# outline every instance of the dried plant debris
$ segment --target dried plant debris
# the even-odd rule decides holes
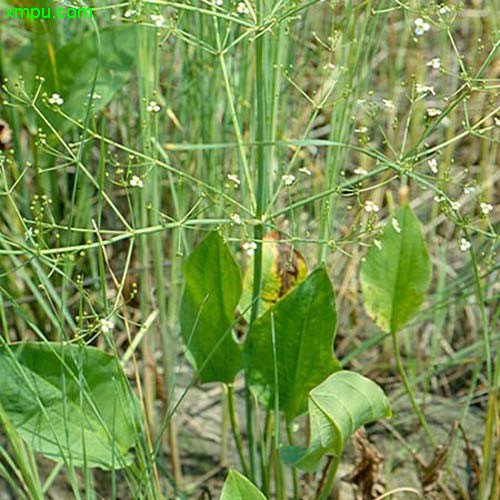
[[[454,423],[445,442],[436,448],[431,462],[427,465],[423,460],[418,462],[419,466],[419,473],[423,491],[425,498],[439,500],[445,498],[449,500],[455,499],[455,497],[446,485],[442,479],[443,473],[445,469],[449,451],[455,434],[457,429],[458,424]]]
[[[383,457],[369,440],[364,430],[360,429],[353,435],[356,457],[356,463],[352,472],[342,478],[343,480],[351,483],[355,486],[356,492],[355,500],[373,500],[386,492],[385,483],[382,473]]]
[[[12,131],[10,127],[7,122],[2,119],[0,119],[0,150],[5,150],[10,143],[12,138]]]

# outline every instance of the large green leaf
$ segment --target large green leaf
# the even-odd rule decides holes
[[[340,457],[348,438],[361,426],[382,418],[389,418],[391,414],[389,403],[383,391],[376,383],[357,373],[348,371],[338,371],[309,393],[309,415],[311,426],[311,436],[309,448],[285,447],[281,450],[282,459],[287,463],[309,471],[315,470],[324,454],[329,454]]]
[[[431,282],[431,265],[426,245],[422,234],[421,225],[409,206],[405,206],[397,212],[395,219],[385,227],[380,238],[381,248],[373,246],[368,251],[366,258],[361,267],[360,277],[365,309],[381,329],[387,332],[396,332],[415,315],[424,299],[424,294]]]
[[[258,490],[256,486],[243,476],[236,471],[232,470],[228,474],[219,500],[266,500],[264,495]]]
[[[92,88],[96,68],[99,67],[94,93],[96,98],[92,100],[92,108],[94,112],[106,106],[117,92],[123,87],[132,75],[135,62],[136,50],[136,26],[116,26],[100,31],[101,53],[98,49],[98,40],[95,32],[91,31],[72,39],[69,43],[58,49],[55,54],[55,64],[51,64],[50,56],[46,58],[43,67],[38,70],[45,78],[44,90],[50,95],[55,92],[63,97],[65,103],[61,106],[65,113],[76,119],[84,120],[86,112],[86,107]],[[59,115],[48,110],[44,110],[53,125],[61,132],[61,127],[68,128],[70,123],[62,119]]]
[[[36,450],[56,461],[67,461],[76,466],[84,465],[106,469],[121,468],[130,464],[133,458],[131,452],[138,429],[137,405],[118,359],[94,348],[74,345],[64,345],[53,343],[22,343],[0,348],[0,376],[2,383],[0,394],[0,404],[7,417],[23,438]]]
[[[198,371],[202,383],[215,381],[231,383],[242,366],[241,348],[233,338],[232,329],[235,317],[235,311],[241,295],[241,277],[239,269],[229,249],[217,232],[213,232],[200,243],[187,259],[184,268],[186,284],[181,307],[181,331],[190,359]]]
[[[279,301],[255,322],[244,345],[248,379],[251,386],[265,404],[274,409],[276,390],[276,374],[280,408],[289,420],[306,411],[308,392],[340,367],[333,355],[333,346],[336,324],[335,298],[331,283],[324,267],[320,267],[310,274],[307,279],[300,284]]]

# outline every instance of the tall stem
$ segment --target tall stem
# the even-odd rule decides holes
[[[256,151],[257,177],[256,204],[255,218],[257,222],[254,228],[254,239],[257,245],[254,259],[252,301],[250,328],[258,316],[259,310],[262,275],[262,242],[264,231],[262,217],[267,198],[266,193],[266,187],[265,142],[265,127],[266,105],[265,84],[264,73],[265,69],[264,62],[264,36],[257,33],[255,44],[256,84],[257,117],[256,130],[256,140],[257,144]],[[250,461],[251,479],[255,482],[256,462],[256,442],[254,434],[253,417],[253,403],[248,385],[246,384],[245,392],[246,396],[246,411]],[[262,0],[258,0],[258,23],[262,21],[264,7]]]
[[[392,332],[393,343],[394,351],[397,367],[404,385],[406,391],[419,421],[423,428],[431,443],[435,448],[436,442],[424,414],[421,409],[416,399],[415,393],[406,373],[401,357],[398,336],[397,332]]]

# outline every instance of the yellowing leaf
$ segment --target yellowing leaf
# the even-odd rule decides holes
[[[263,313],[305,279],[308,272],[307,265],[301,253],[285,242],[280,242],[281,237],[279,231],[271,231],[263,238],[262,279],[261,305],[259,314]],[[243,312],[245,319],[249,320],[250,312],[250,306],[252,302],[254,265],[253,258],[245,273],[243,281],[243,291],[239,309]]]

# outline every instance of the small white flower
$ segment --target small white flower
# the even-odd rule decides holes
[[[240,216],[236,213],[235,213],[230,216],[230,217],[233,222],[238,225],[240,225],[242,224],[242,220]]]
[[[239,178],[236,175],[232,174],[228,174],[227,177],[228,180],[232,182],[237,186],[240,186],[241,182]]]
[[[494,122],[495,126],[500,127],[500,118],[496,117],[494,117]]]
[[[124,14],[125,19],[126,18],[130,18],[136,15],[137,13],[138,12],[134,9],[127,9]]]
[[[253,256],[257,248],[257,244],[254,242],[244,242],[242,246],[244,251],[245,251],[248,256]]]
[[[161,109],[160,105],[155,101],[153,100],[151,100],[146,108],[148,112],[153,113],[158,113]]]
[[[430,93],[433,95],[435,95],[435,91],[433,86],[429,86],[417,83],[416,86],[416,92],[419,94],[425,94]]]
[[[133,175],[129,183],[131,187],[143,188],[143,183],[142,179],[138,176],[137,175]]]
[[[442,111],[436,108],[428,108],[427,111],[427,115],[430,117],[434,117],[438,116],[442,114]]]
[[[300,172],[306,175],[310,176],[312,175],[311,171],[307,168],[306,167],[302,167],[299,169],[299,173]]]
[[[114,328],[115,326],[113,322],[107,319],[101,319],[100,321],[101,329],[102,333],[106,334],[111,332]]]
[[[383,106],[387,109],[394,109],[395,107],[393,101],[389,99],[382,99]]]
[[[365,169],[361,167],[357,167],[354,171],[354,174],[359,175],[366,175],[368,173]]]
[[[236,9],[238,14],[249,14],[250,11],[245,3],[246,2],[239,2]]]
[[[376,239],[374,239],[373,242],[374,245],[380,252],[382,248],[382,244],[380,240]]]
[[[57,93],[53,93],[51,97],[48,100],[50,104],[61,106],[64,102],[63,98]]]
[[[428,165],[430,169],[433,174],[437,174],[438,172],[438,163],[436,159],[435,158],[431,158],[433,159],[428,160]]]
[[[465,194],[470,194],[474,192],[475,190],[475,186],[471,185],[463,187],[463,190]]]
[[[364,210],[367,212],[375,212],[375,213],[379,211],[379,206],[372,201],[370,200],[369,200],[365,202],[364,206]]]
[[[435,195],[433,199],[435,202],[440,203],[446,200],[445,199],[443,196],[439,195]]]
[[[399,221],[395,218],[393,217],[391,221],[392,226],[393,228],[397,233],[401,233],[401,229],[399,223]]]
[[[290,186],[295,182],[296,178],[294,175],[290,174],[283,174],[281,178],[282,182],[287,186]]]
[[[467,239],[463,238],[461,238],[460,245],[460,249],[462,252],[466,252],[467,251],[471,248],[471,244]]]
[[[433,58],[425,64],[427,66],[437,70],[440,69],[441,65],[441,61],[439,57],[434,57],[436,58]]]
[[[491,212],[493,211],[493,205],[488,203],[482,202],[480,204],[480,208],[483,215],[487,215]]]
[[[214,0],[214,5],[218,6],[222,6],[223,4],[223,0]]]
[[[441,6],[439,9],[439,14],[444,15],[448,14],[450,12],[450,8],[447,6]]]
[[[415,21],[415,33],[417,36],[421,36],[430,29],[430,25],[421,18],[417,18]]]
[[[458,201],[451,201],[450,204],[451,209],[455,211],[457,211],[459,210],[461,205],[460,204]]]
[[[151,19],[154,23],[157,28],[161,28],[165,26],[165,19],[163,15],[157,15],[153,14],[149,17],[151,17]]]
[[[34,232],[33,231],[32,227],[29,227],[26,231],[24,235],[24,239],[27,240],[33,237]]]
[[[355,133],[364,134],[368,132],[368,128],[366,126],[362,126],[354,130]]]

